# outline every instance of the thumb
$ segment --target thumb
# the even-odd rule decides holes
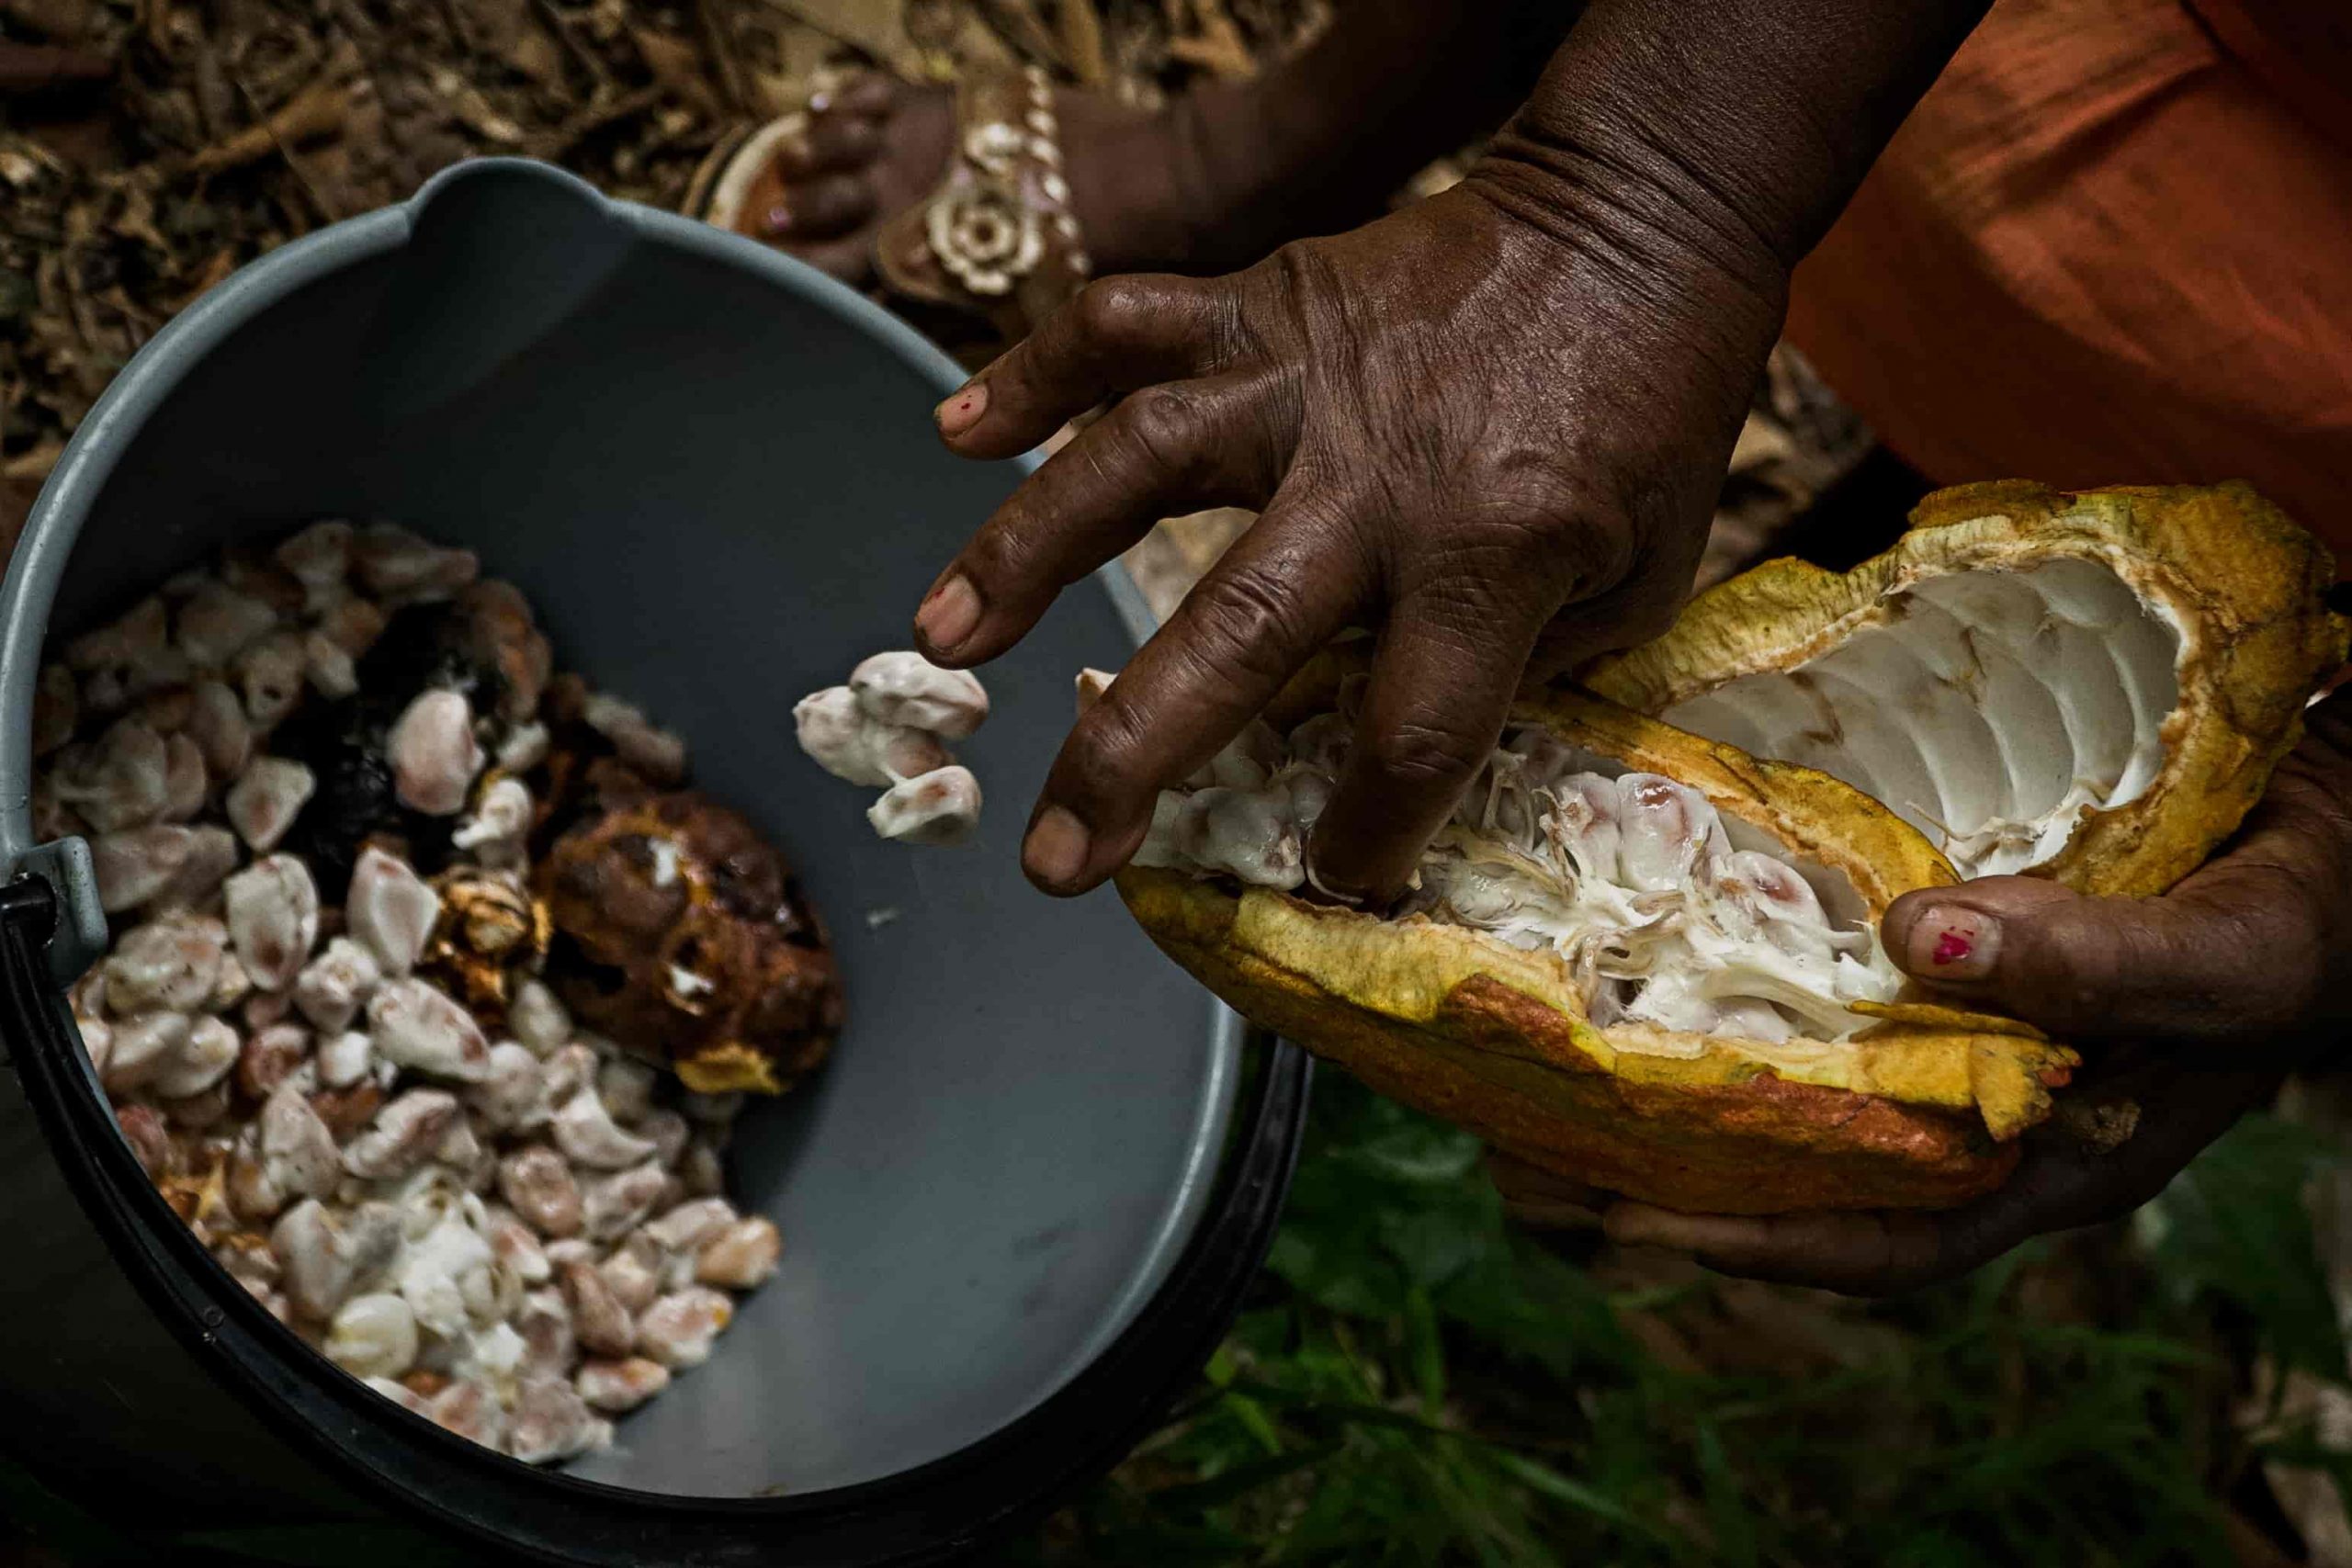
[[[2064,1038],[2139,1037],[2215,1040],[2287,1027],[2298,1018],[2312,982],[2309,903],[2280,878],[2251,866],[2229,874],[2206,874],[2161,898],[2088,897],[2038,877],[1995,877],[1906,894],[1891,905],[1882,923],[1883,939],[1893,960],[1914,978],[1974,1004],[1994,1006]]]

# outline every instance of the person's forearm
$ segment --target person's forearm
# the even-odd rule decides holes
[[[1594,0],[1481,170],[1482,184],[1539,221],[1591,218],[1597,209],[1736,264],[1770,265],[1784,275],[1824,234],[1903,118],[1986,10],[1990,0]]]
[[[1571,0],[1512,0],[1508,4],[1464,4],[1460,0],[1363,0],[1341,7],[1318,39],[1250,82],[1201,83],[1170,109],[1213,191],[1196,192],[1199,206],[1215,206],[1218,231],[1234,242],[1238,261],[1282,240],[1344,228],[1371,217],[1418,169],[1498,129],[1525,98],[1544,60],[1566,32],[1578,8]]]

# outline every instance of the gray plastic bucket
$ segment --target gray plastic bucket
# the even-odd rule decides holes
[[[1073,590],[1018,651],[988,671],[995,716],[963,750],[990,797],[976,844],[951,852],[883,845],[862,821],[866,799],[797,754],[788,706],[876,649],[898,645],[927,581],[1018,475],[947,457],[927,412],[961,377],[945,356],[854,292],[749,241],[599,195],[545,165],[489,160],[447,170],[412,201],[291,243],[216,288],[133,360],[85,424],[40,499],[0,593],[0,841],[14,877],[0,897],[10,1073],[0,1086],[0,1221],[19,1260],[0,1320],[0,1383],[36,1472],[67,1493],[138,1501],[144,1528],[316,1525],[319,1561],[345,1561],[337,1529],[398,1515],[548,1559],[593,1563],[931,1561],[1028,1516],[1116,1458],[1206,1355],[1263,1254],[1295,1148],[1306,1077],[1296,1052],[1259,1043],[1156,953],[1105,896],[1061,903],[1031,893],[1016,870],[1022,818],[1070,716],[1073,672],[1123,662],[1148,615],[1116,568]],[[34,677],[50,637],[94,623],[227,539],[328,515],[391,520],[469,547],[534,599],[565,665],[639,703],[688,738],[698,784],[744,809],[785,848],[837,937],[851,1020],[834,1059],[810,1084],[741,1124],[731,1181],[787,1238],[782,1274],[750,1298],[712,1359],[620,1426],[617,1448],[553,1474],[489,1455],[381,1401],[309,1352],[208,1260],[130,1161],[74,1034],[60,990],[105,941],[82,844],[32,845],[27,805]]]

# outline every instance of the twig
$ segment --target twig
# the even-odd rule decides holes
[[[94,356],[103,356],[106,349],[98,338],[98,325],[91,302],[81,283],[75,257],[69,256],[60,272],[68,306],[68,313],[83,346]]]
[[[44,166],[51,175],[64,175],[72,173],[72,165],[56,152],[40,142],[28,137],[10,136],[6,147],[10,152],[26,157]]]
[[[807,9],[788,0],[765,0],[773,7],[834,43],[860,48],[865,47],[861,40],[809,14]]]
[[[535,8],[560,43],[594,80],[600,92],[611,89],[615,84],[608,69],[601,59],[574,36],[570,21],[550,0],[531,0]]]
[[[277,210],[288,231],[287,239],[299,239],[308,234],[315,225],[315,197],[309,198],[310,204],[307,210],[305,201],[297,199],[288,193],[282,183],[273,182],[266,197]]]
[[[1098,89],[1110,82],[1110,72],[1104,47],[1101,17],[1092,0],[1061,0],[1059,10],[1064,52],[1071,73],[1082,85]]]
[[[559,127],[542,143],[537,155],[544,159],[558,159],[571,150],[580,141],[612,124],[658,106],[664,89],[656,86],[635,90],[589,108],[585,113]]]
[[[334,0],[334,9],[344,26],[356,39],[371,40],[379,36],[381,30],[356,0]]]
[[[235,102],[220,56],[209,37],[198,37],[190,73],[191,90],[205,137],[217,142],[234,134]]]
[[[1169,47],[1171,57],[1225,80],[1246,80],[1256,76],[1257,64],[1238,25],[1219,0],[1193,0],[1193,14],[1198,25],[1197,32],[1172,37]]]
[[[114,313],[134,350],[163,325],[163,318],[131,302],[123,288],[119,283],[96,298],[98,301]]]
[[[173,310],[182,309],[235,271],[235,256],[232,250],[224,246],[215,252],[193,283],[174,304]]]
[[[295,141],[340,131],[348,111],[348,92],[343,85],[321,83],[304,89],[275,113],[263,118],[255,128],[266,140],[265,151],[273,148],[292,174],[320,220],[331,222],[342,216],[325,197],[293,150]],[[252,113],[260,114],[259,101],[240,74],[232,77]],[[204,169],[202,151],[190,163]]]
[[[1054,36],[1037,9],[1034,0],[989,0],[987,8],[1000,33],[1005,36],[1016,52],[1031,62],[1067,69],[1069,63],[1060,40]]]
[[[47,479],[63,455],[65,442],[52,437],[39,443],[29,449],[0,465],[0,479],[31,483],[37,487]]]
[[[321,82],[302,90],[274,112],[264,116],[254,94],[241,75],[232,73],[232,80],[257,121],[232,136],[190,154],[187,166],[198,173],[210,173],[244,164],[278,152],[305,183],[308,178],[288,151],[291,144],[340,131],[347,112],[347,93],[340,84]]]
[[[925,56],[937,51],[918,36],[918,18],[930,15],[919,0],[907,0],[893,8],[868,5],[852,6],[842,0],[814,5],[799,0],[763,0],[772,8],[836,45],[845,46],[908,73],[920,74]],[[882,17],[885,11],[896,13],[888,23]]]
[[[695,8],[698,28],[726,107],[731,114],[741,115],[750,100],[741,72],[741,65],[718,15],[714,0],[697,0]]]

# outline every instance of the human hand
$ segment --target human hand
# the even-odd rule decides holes
[[[1780,320],[1784,274],[1776,258],[1656,192],[1492,167],[1453,190],[1347,234],[1294,244],[1232,277],[1125,276],[1097,282],[939,407],[941,433],[959,456],[997,459],[1028,449],[1106,397],[1119,400],[1021,486],[944,572],[916,616],[921,648],[938,663],[965,668],[1000,656],[1030,629],[1058,592],[1139,538],[1158,518],[1221,503],[1261,507],[1261,515],[1075,727],[1032,816],[1023,863],[1033,882],[1058,895],[1086,891],[1124,863],[1144,838],[1158,792],[1202,766],[1322,646],[1350,625],[1376,626],[1379,640],[1354,749],[1308,852],[1317,886],[1338,897],[1380,902],[1395,893],[1494,743],[1520,681],[1660,631],[1687,594],[1727,457]]]
[[[2266,796],[2228,850],[2157,899],[2091,899],[2039,878],[2000,877],[1907,895],[1890,907],[1882,930],[1890,954],[1912,976],[1970,1004],[1995,1004],[2090,1051],[2090,1066],[2062,1097],[2062,1116],[2030,1133],[2017,1173],[1994,1194],[1951,1211],[1743,1217],[1685,1215],[1627,1201],[1596,1202],[1614,1240],[1679,1248],[1723,1272],[1871,1295],[1899,1292],[1963,1274],[2034,1235],[2116,1219],[2155,1196],[2189,1160],[2246,1111],[2267,1103],[2287,1074],[2343,1038],[2352,1017],[2352,693],[2311,710],[2305,739],[2279,767]],[[1534,1223],[1555,1222],[1590,1195],[1516,1165],[1497,1170],[1507,1198]],[[2118,1145],[2119,1117],[2136,1105],[2136,1127]]]

